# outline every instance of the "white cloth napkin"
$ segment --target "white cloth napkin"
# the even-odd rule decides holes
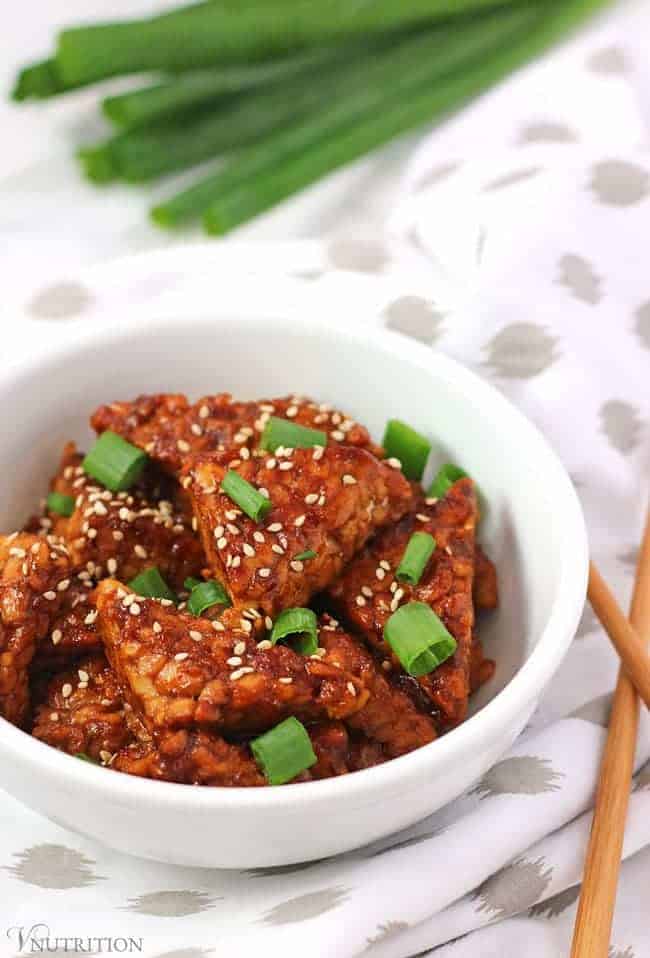
[[[410,165],[386,235],[257,251],[274,269],[265,279],[269,304],[297,316],[308,302],[334,321],[350,321],[350,302],[365,321],[381,323],[444,350],[493,381],[536,421],[561,455],[576,484],[588,520],[592,553],[623,603],[628,599],[647,492],[650,408],[650,283],[646,262],[650,239],[650,152],[634,75],[624,39],[610,27],[592,31],[495,91],[426,140]],[[34,815],[7,797],[0,798],[0,898],[8,926],[0,954],[19,954],[18,931],[42,922],[54,936],[142,938],[142,953],[154,958],[199,958],[211,954],[240,958],[259,955],[405,958],[434,949],[443,958],[546,957],[567,954],[611,689],[616,674],[616,658],[588,608],[571,651],[523,737],[468,794],[405,833],[327,862],[237,873],[207,872],[142,862],[110,851]],[[146,274],[101,272],[30,291],[23,306],[33,319],[103,318],[126,303],[152,307],[162,295],[200,301],[202,284],[213,283],[208,256],[192,278],[174,268],[173,253]],[[613,958],[638,958],[650,954],[650,932],[640,896],[650,872],[650,722],[644,712],[613,941]],[[231,257],[233,283],[251,266],[251,250],[233,247],[217,255]]]

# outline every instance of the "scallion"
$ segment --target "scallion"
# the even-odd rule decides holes
[[[433,498],[442,498],[458,479],[468,478],[468,474],[461,468],[453,464],[449,463],[442,466],[435,477],[427,493],[428,497]]]
[[[234,503],[240,507],[245,514],[255,521],[259,521],[265,517],[272,507],[271,502],[254,487],[237,473],[232,470],[228,470],[221,484],[221,491],[230,497]]]
[[[261,436],[260,447],[265,450],[274,451],[279,447],[292,448],[306,448],[314,446],[326,446],[328,439],[326,432],[317,430],[277,417],[271,417],[268,421]]]
[[[382,442],[385,451],[388,458],[395,458],[399,460],[403,472],[406,477],[413,480],[418,480],[422,477],[431,448],[431,445],[427,439],[407,424],[399,420],[394,419],[388,421]]]
[[[384,636],[406,672],[416,677],[432,672],[455,652],[457,644],[440,619],[429,606],[421,602],[410,602],[393,613],[387,621],[384,628]]]
[[[410,538],[396,572],[396,576],[399,580],[404,581],[412,585],[418,584],[426,566],[436,547],[436,540],[427,532],[415,532]]]
[[[270,785],[281,785],[293,779],[301,772],[315,764],[317,760],[307,730],[299,720],[291,716],[267,732],[250,742],[250,747],[256,761],[261,768]]]
[[[271,633],[270,640],[273,645],[291,636],[291,644],[295,651],[303,655],[311,655],[318,649],[318,630],[316,614],[309,608],[290,608],[284,610],[275,621]]]
[[[75,501],[73,497],[56,492],[50,492],[47,497],[46,503],[48,511],[66,517],[72,516],[75,506]]]
[[[294,556],[294,561],[303,561],[312,559],[316,558],[317,554],[314,550],[308,549]]]
[[[137,594],[149,598],[157,598],[168,599],[174,602],[178,602],[177,597],[165,581],[157,567],[152,567],[144,570],[140,573],[128,583],[129,587]]]
[[[136,482],[145,467],[148,457],[142,450],[134,446],[115,433],[106,430],[97,440],[82,462],[82,467],[86,473],[110,490],[115,492],[126,490]]]
[[[192,589],[191,594],[187,602],[187,608],[189,612],[196,616],[200,616],[205,610],[217,604],[221,605],[230,606],[231,602],[222,584],[214,580],[210,580],[197,585]]]

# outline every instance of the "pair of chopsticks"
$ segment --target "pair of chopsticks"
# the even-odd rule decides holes
[[[595,566],[590,564],[588,599],[619,654],[622,662],[614,695],[607,738],[601,765],[593,819],[572,943],[571,958],[608,958],[609,946],[636,746],[639,715],[639,695],[650,708],[650,662],[646,647],[650,640],[650,517],[649,513],[638,563],[629,621],[625,617]]]

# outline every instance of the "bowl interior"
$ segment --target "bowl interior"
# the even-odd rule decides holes
[[[138,327],[95,331],[70,347],[60,348],[0,387],[4,410],[10,410],[0,446],[3,480],[0,484],[0,529],[10,531],[26,520],[44,494],[65,440],[73,438],[86,448],[92,436],[87,424],[89,413],[100,403],[158,391],[186,392],[191,398],[226,390],[242,398],[270,397],[296,391],[337,405],[368,426],[376,440],[380,441],[387,418],[402,418],[431,438],[434,448],[426,478],[444,461],[460,463],[479,482],[484,508],[480,537],[498,567],[501,592],[500,611],[486,618],[479,627],[488,652],[497,659],[497,675],[473,700],[473,710],[480,708],[509,682],[534,648],[549,617],[558,586],[562,540],[562,510],[557,510],[558,466],[535,432],[497,395],[453,363],[400,337],[372,332],[362,326],[346,331],[271,319],[184,317]]]

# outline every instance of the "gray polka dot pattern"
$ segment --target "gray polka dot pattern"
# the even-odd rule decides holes
[[[490,340],[484,348],[488,355],[485,363],[496,375],[506,378],[517,378],[524,379],[533,377],[545,371],[559,356],[556,338],[549,335],[543,327],[527,322],[509,324]]]
[[[590,56],[587,62],[588,68],[593,72],[605,75],[611,75],[622,74],[626,72],[626,60],[624,52],[617,47],[611,46],[595,52]]]
[[[517,170],[488,182],[484,187],[484,191],[496,191],[528,180],[535,176],[541,171],[541,167],[530,167]]]
[[[397,842],[373,852],[369,853],[367,857],[376,858],[397,850],[417,845],[427,841],[441,833],[442,829],[438,829],[433,831],[410,837]]]
[[[438,335],[444,314],[439,312],[426,300],[416,296],[405,296],[396,300],[386,308],[385,313],[387,327],[426,344],[431,344]]]
[[[635,545],[632,545],[625,551],[617,555],[618,561],[625,566],[627,572],[634,573],[638,564],[639,554],[639,547]]]
[[[384,245],[378,241],[348,238],[338,238],[331,242],[328,249],[328,257],[332,266],[338,269],[369,273],[380,273],[389,262],[389,255]]]
[[[294,897],[273,907],[260,919],[263,923],[273,926],[288,924],[304,921],[321,915],[337,907],[347,899],[350,891],[340,886],[333,887]]]
[[[528,911],[529,916],[534,918],[541,917],[550,919],[557,917],[577,902],[580,894],[580,885],[575,885],[547,899],[532,906]]]
[[[559,283],[564,286],[578,299],[590,305],[597,305],[602,300],[601,279],[587,260],[575,254],[567,253],[560,258],[559,265]]]
[[[62,282],[40,291],[27,305],[27,311],[34,319],[61,320],[72,319],[82,315],[92,302],[92,295],[86,288],[77,283],[71,282]]]
[[[564,124],[556,122],[539,122],[535,123],[531,123],[522,130],[519,140],[520,144],[533,143],[564,143],[575,142],[577,139],[576,134]]]
[[[561,787],[559,783],[564,776],[553,769],[549,761],[535,756],[524,755],[505,759],[495,764],[479,781],[469,794],[478,794],[482,800],[491,797],[506,795],[538,795],[544,793],[557,791]]]
[[[612,701],[612,693],[607,693],[585,703],[571,713],[572,717],[578,718],[606,728],[608,724]]]
[[[296,874],[318,864],[318,861],[312,861],[282,866],[257,868],[247,871],[246,874],[249,878],[275,878],[279,876],[284,876]]]
[[[650,789],[650,761],[648,761],[639,771],[635,777],[634,784],[635,789],[640,790]]]
[[[604,403],[600,409],[601,429],[612,446],[623,454],[631,453],[639,444],[642,425],[637,409],[626,402],[618,400],[611,400]]]
[[[418,192],[438,184],[442,181],[446,179],[452,174],[458,170],[461,164],[457,161],[442,164],[432,169],[421,179],[416,184],[414,189]]]
[[[373,946],[378,944],[389,938],[399,934],[409,928],[409,923],[402,921],[388,921],[378,925],[376,934],[367,938],[367,948],[363,950],[371,950]]]
[[[617,160],[606,160],[595,165],[592,172],[591,189],[598,200],[603,204],[624,207],[641,202],[650,192],[650,177],[647,170],[636,164],[630,162]]]
[[[128,899],[129,903],[125,910],[140,914],[161,917],[181,917],[199,914],[210,909],[216,901],[221,900],[197,891],[170,890],[145,894]]]
[[[477,911],[490,913],[490,919],[501,919],[520,912],[527,908],[541,897],[551,881],[552,869],[548,866],[542,857],[535,860],[521,858],[492,875],[472,894],[477,903]]]
[[[650,350],[650,300],[649,300],[637,308],[636,315],[636,324],[635,328],[642,345],[646,348]]]
[[[628,946],[624,948],[617,948],[611,947],[609,953],[609,958],[636,958],[636,955],[631,946]]]
[[[95,862],[76,850],[54,844],[41,844],[29,848],[15,855],[16,863],[10,866],[5,866],[5,870],[18,880],[27,884],[49,889],[68,889],[89,887],[99,881],[104,880],[104,876],[96,874],[93,869]]]

